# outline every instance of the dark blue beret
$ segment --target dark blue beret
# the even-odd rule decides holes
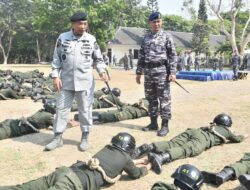
[[[149,17],[149,21],[153,21],[154,20],[162,18],[161,17],[161,13],[159,12],[152,12]]]
[[[74,14],[70,17],[70,21],[72,22],[81,21],[86,21],[87,19],[87,14],[82,12],[78,12]]]

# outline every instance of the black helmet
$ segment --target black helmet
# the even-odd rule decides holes
[[[182,190],[199,190],[202,185],[204,180],[202,175],[200,171],[194,166],[188,164],[184,164],[184,165],[179,166],[176,170],[172,175],[171,177],[174,178],[174,184]]]
[[[56,100],[54,99],[47,99],[43,101],[44,105],[43,106],[45,110],[46,111],[51,113],[54,114],[56,113]]]
[[[122,133],[119,133],[115,136],[112,138],[111,143],[114,146],[127,152],[131,155],[135,149],[136,145],[135,138],[131,135],[125,132],[120,132]]]
[[[113,94],[117,97],[119,97],[121,94],[121,90],[118,88],[113,88],[112,90],[112,94]]]
[[[230,116],[226,114],[222,113],[218,115],[214,118],[213,123],[217,124],[215,125],[220,125],[228,127],[231,127],[232,123],[232,120]]]
[[[109,94],[109,90],[108,87],[104,87],[101,89],[102,91],[105,95]]]

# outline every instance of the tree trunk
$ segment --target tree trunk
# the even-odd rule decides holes
[[[8,57],[4,56],[4,60],[3,64],[6,65],[7,65],[7,63]]]
[[[40,49],[39,42],[38,38],[36,38],[37,50],[38,63],[42,62],[41,61],[41,54]]]

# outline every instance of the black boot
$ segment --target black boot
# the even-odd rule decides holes
[[[166,163],[168,163],[172,161],[171,157],[169,153],[163,153],[159,154],[153,153],[149,153],[148,155],[148,159],[152,165],[152,169],[156,174],[160,174],[162,171],[162,165]]]
[[[166,136],[169,131],[168,122],[170,120],[164,119],[163,118],[161,128],[157,133],[158,136]]]
[[[151,123],[146,127],[142,128],[143,131],[158,130],[157,116],[155,117],[150,117]]]
[[[250,175],[246,174],[242,175],[240,175],[239,178],[240,183],[245,187],[246,187],[247,190],[250,190]]]
[[[144,144],[140,146],[135,149],[131,157],[133,158],[131,159],[137,159],[143,155],[150,152],[154,150],[154,148],[153,144]]]
[[[204,178],[204,182],[207,183],[214,185],[218,187],[219,186],[225,182],[229,180],[234,178],[235,177],[235,173],[233,169],[229,167],[224,168],[223,170],[218,173],[203,172],[202,173]]]

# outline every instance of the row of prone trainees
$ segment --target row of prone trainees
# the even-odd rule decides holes
[[[237,135],[231,132],[230,128],[232,124],[232,120],[230,116],[224,113],[216,116],[213,121],[209,126],[192,129],[188,129],[175,137],[169,141],[154,142],[150,144],[146,144],[136,147],[136,140],[131,134],[123,132],[117,134],[111,140],[111,144],[107,145],[98,152],[89,160],[85,162],[80,161],[68,167],[62,167],[58,168],[52,173],[48,175],[21,185],[0,187],[0,190],[37,190],[57,189],[78,190],[95,190],[105,186],[111,185],[118,181],[124,171],[132,179],[137,179],[146,175],[149,170],[153,170],[156,174],[162,173],[162,165],[173,161],[179,159],[196,156],[200,154],[204,151],[214,146],[221,145],[227,143],[240,143],[249,135]],[[152,186],[152,190],[197,190],[202,189],[202,184],[207,183],[218,187],[226,181],[239,179],[240,183],[248,190],[250,189],[250,153],[245,153],[241,160],[237,161],[231,165],[225,167],[218,173],[212,173],[205,171],[201,171],[192,165],[186,164],[179,166],[171,176],[174,180],[173,184],[169,184],[162,182],[157,182]]]

